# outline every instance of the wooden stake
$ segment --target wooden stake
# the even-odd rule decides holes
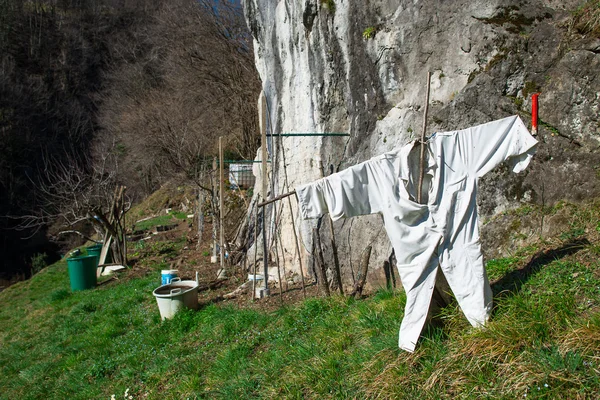
[[[300,251],[298,240],[298,236],[296,230],[293,212],[291,201],[288,196],[288,204],[290,211],[292,226],[293,231],[294,235],[296,253],[298,254],[301,279],[302,290],[304,299],[306,299],[306,295],[305,282],[303,270],[302,257]]]
[[[217,159],[215,156],[213,159],[212,173],[211,176],[213,179],[213,186],[211,204],[212,202],[213,216],[212,220],[213,232],[213,254],[212,254],[214,262],[216,263],[217,255],[217,205],[215,199],[217,192],[217,180],[216,176],[217,166]]]
[[[123,186],[123,190],[121,193],[121,203],[120,218],[119,223],[121,231],[121,235],[123,242],[123,253],[124,251],[123,260],[123,265],[126,266],[128,261],[127,258],[127,241],[124,222],[125,216],[125,208],[124,193],[125,187]]]
[[[257,259],[257,255],[258,245],[257,241],[258,233],[258,207],[255,208],[255,212],[254,237],[254,245],[255,249],[254,254],[253,277],[252,290],[252,301],[254,301],[256,296],[255,292],[256,286],[256,279]],[[257,197],[257,201],[258,203],[258,199]]]
[[[420,161],[419,176],[417,196],[417,202],[420,203],[422,202],[422,187],[425,170],[425,141],[427,121],[429,103],[431,72],[428,72],[427,79],[427,86],[425,108],[424,112],[423,125],[420,144]]]
[[[258,204],[258,207],[263,207],[269,204],[290,196],[296,194],[296,192],[295,190],[291,190],[293,191],[271,198],[273,199],[267,200],[266,200]]]
[[[277,229],[277,237],[280,247],[282,258],[282,265],[284,280],[286,277],[286,272],[285,263],[286,265],[285,258],[285,251],[282,240],[281,235],[281,231]],[[289,287],[287,279],[286,280],[285,285],[286,291],[288,291]],[[282,209],[283,211],[283,206]]]
[[[319,233],[317,228],[313,228],[313,236],[314,248],[313,256],[318,256],[317,269],[316,267],[319,281],[319,285],[324,292],[325,296],[330,297],[329,285],[327,279],[326,269],[321,245]]]
[[[289,206],[293,232],[294,236],[294,241],[296,252],[298,258],[300,270],[302,290],[303,294],[303,298],[306,299],[306,294],[305,279],[303,269],[302,256],[300,252],[299,241],[298,235],[296,231],[295,223],[294,214],[290,197],[286,195],[288,202],[288,206]],[[286,146],[282,145],[282,152],[284,176],[285,178],[284,185],[289,191],[289,185],[287,171],[285,151],[285,147]],[[288,194],[296,194],[295,190],[294,190]]]
[[[283,305],[283,295],[282,282],[280,269],[279,258],[279,253],[277,245],[277,235],[275,234],[274,246],[275,250],[276,262],[278,278],[279,282],[280,298],[280,304]],[[276,224],[275,231],[276,233],[277,231],[277,226]]]
[[[330,234],[330,242],[332,250],[334,261],[334,267],[333,271],[335,280],[341,295],[345,295],[344,294],[341,277],[341,273],[337,248],[334,231],[333,222],[329,213],[326,218],[328,221],[328,226]],[[321,161],[321,177],[323,178],[325,176],[323,163]]]
[[[262,164],[262,192],[261,194],[264,201],[267,201],[268,191],[268,181],[267,160],[268,154],[266,132],[267,127],[266,102],[264,91],[261,91],[258,102],[259,114],[259,125],[261,133],[261,150],[262,154],[261,158]],[[263,208],[263,222],[262,226],[263,242],[263,252],[264,274],[263,278],[264,286],[264,295],[268,295],[268,253],[266,231],[266,214]]]
[[[198,203],[197,212],[198,234],[198,238],[197,249],[200,249],[201,244],[202,240],[204,225],[204,201],[205,195],[204,190],[198,187]]]
[[[224,267],[224,252],[225,250],[224,241],[224,179],[223,154],[222,141],[222,137],[219,137],[219,202],[219,208],[220,230],[220,261],[221,269],[225,268]]]

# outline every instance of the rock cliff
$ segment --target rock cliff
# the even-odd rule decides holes
[[[404,144],[420,135],[424,108],[427,72],[432,71],[431,97],[427,132],[458,129],[515,114],[530,122],[530,95],[540,91],[540,147],[534,160],[526,172],[516,175],[501,167],[481,179],[478,199],[484,251],[489,258],[508,251],[514,242],[506,232],[507,223],[498,215],[525,205],[534,207],[553,204],[561,200],[582,202],[600,194],[600,169],[598,104],[600,93],[600,41],[598,32],[579,20],[584,3],[576,1],[404,1],[374,0],[361,2],[345,0],[305,0],[301,1],[245,0],[244,9],[254,40],[256,63],[267,99],[269,127],[271,133],[348,133],[347,137],[332,136],[274,137],[270,144],[273,172],[272,193],[276,195]],[[374,215],[335,222],[334,229],[345,284],[351,284],[356,277],[361,252],[371,243],[372,247],[370,281],[373,286],[384,282],[383,263],[390,256],[391,248],[379,216]],[[281,214],[281,239],[287,272],[299,270],[287,200],[278,203],[276,211]],[[309,270],[312,262],[312,230],[316,221],[298,221],[296,203],[292,200],[293,213],[301,236],[301,251],[305,268]],[[329,231],[325,220],[320,230],[324,246],[329,248]],[[542,234],[533,222],[524,236]],[[325,260],[331,265],[331,251],[326,251]]]

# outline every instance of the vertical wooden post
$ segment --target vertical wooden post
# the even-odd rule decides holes
[[[327,278],[326,269],[322,249],[318,228],[313,228],[313,239],[314,249],[313,256],[317,258],[317,276],[319,281],[319,285],[325,296],[329,297],[330,295],[329,286]]]
[[[219,202],[219,206],[220,228],[220,261],[221,269],[225,268],[224,267],[224,253],[225,249],[224,242],[224,176],[222,138],[223,137],[219,137]]]
[[[304,274],[303,269],[302,258],[298,241],[298,237],[296,231],[295,223],[291,201],[288,195],[288,203],[290,211],[292,226],[294,236],[295,246],[296,252],[299,258],[299,263],[301,279],[302,290],[304,299],[306,299],[306,294]]]
[[[264,202],[268,199],[268,182],[267,159],[268,155],[266,131],[267,127],[266,100],[264,92],[262,90],[258,100],[259,118],[259,125],[261,133],[261,149],[262,153],[261,157],[262,171],[262,192],[261,194]],[[263,296],[269,296],[268,283],[268,248],[266,230],[266,207],[263,207],[262,236],[263,234],[263,262],[264,266],[263,287]]]
[[[427,86],[425,108],[424,112],[423,125],[421,137],[420,148],[420,161],[419,176],[417,196],[417,202],[420,203],[422,202],[422,187],[425,170],[425,141],[427,120],[429,103],[431,72],[428,72],[427,79]]]
[[[213,210],[213,216],[212,221],[213,231],[212,235],[213,239],[213,251],[211,261],[211,263],[217,263],[217,211],[216,209],[217,205],[215,199],[217,192],[217,179],[216,175],[217,167],[217,159],[215,156],[213,159],[212,173],[213,183],[212,197],[211,201]]]
[[[198,203],[197,212],[198,234],[198,238],[197,249],[199,249],[202,243],[202,239],[204,227],[204,203],[205,195],[204,190],[198,187]]]
[[[254,227],[254,260],[253,271],[252,294],[252,301],[254,301],[256,297],[256,283],[257,261],[257,253],[258,245],[257,241],[258,235],[258,201],[255,207],[254,222],[255,220]]]
[[[123,265],[126,266],[127,264],[127,241],[124,223],[125,212],[125,208],[124,193],[125,188],[126,187],[122,186],[121,197],[121,208],[119,212],[120,216],[119,226],[120,226],[122,241],[123,239]]]
[[[342,282],[341,275],[341,271],[339,263],[339,259],[337,249],[333,224],[333,220],[331,219],[331,215],[328,214],[327,218],[330,235],[330,242],[332,250],[334,261],[334,267],[333,271],[335,280],[341,295],[344,295],[343,287]],[[323,178],[325,175],[325,169],[323,164],[321,161],[321,177]]]
[[[277,234],[276,234],[278,226],[276,224],[276,227],[274,233],[275,239],[273,243],[274,243],[276,261],[277,271],[279,283],[279,290],[280,304],[283,305],[283,296],[282,281],[280,269],[279,258],[279,253],[277,245]],[[283,253],[282,256],[284,256]]]

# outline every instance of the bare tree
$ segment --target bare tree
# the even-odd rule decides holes
[[[258,76],[254,67],[251,43],[241,11],[225,2],[219,2],[218,7],[207,1],[176,0],[165,4],[154,15],[153,22],[140,27],[134,34],[138,41],[146,43],[146,51],[124,62],[119,62],[109,77],[111,84],[102,101],[101,121],[105,129],[113,133],[127,153],[126,157],[136,154],[131,161],[134,170],[151,169],[151,165],[160,165],[160,174],[178,174],[206,188],[211,188],[208,181],[201,182],[205,165],[217,154],[216,143],[219,136],[225,137],[224,146],[228,153],[247,158],[253,157],[257,147],[255,98],[259,88]],[[127,54],[128,41],[121,44],[124,49],[117,54]]]
[[[118,183],[116,157],[98,145],[95,159],[73,155],[66,159],[58,159],[45,156],[42,170],[37,173],[38,181],[30,181],[36,188],[32,191],[36,207],[28,214],[17,217],[21,222],[18,228],[25,230],[34,230],[49,226],[55,227],[54,240],[66,233],[75,233],[90,240],[89,233],[80,227],[93,227],[98,235],[105,242],[110,241],[114,242],[115,252],[115,261],[126,264],[125,232],[124,217],[130,206],[130,202],[125,198],[124,191],[125,187]]]

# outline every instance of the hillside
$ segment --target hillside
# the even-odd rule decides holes
[[[1,143],[8,156],[0,160],[0,231],[0,272],[30,262],[32,278],[0,290],[0,399],[115,399],[248,398],[271,399],[375,398],[382,399],[596,399],[600,390],[600,127],[598,117],[600,85],[600,4],[597,0],[465,1],[306,0],[302,2],[247,0],[229,2],[206,0],[134,1],[125,9],[108,0],[78,5],[42,0],[9,4],[0,29],[3,68],[0,73],[0,132],[10,140]],[[431,243],[432,260],[441,260],[457,287],[472,277],[455,273],[469,263],[479,286],[488,289],[486,278],[474,265],[484,259],[495,305],[485,328],[473,328],[450,293],[433,292],[438,282],[416,279],[436,300],[413,354],[398,348],[398,329],[408,302],[396,272],[411,281],[419,264],[399,261],[401,254],[419,252],[414,242],[392,248],[381,213],[354,218],[302,220],[295,197],[258,207],[266,198],[258,188],[268,179],[268,199],[412,142],[422,133],[450,132],[514,115],[531,122],[531,94],[541,93],[537,152],[526,169],[514,175],[505,164],[480,174],[463,160],[457,164],[465,179],[439,180],[438,195],[455,194],[445,209],[430,196],[412,222],[398,214],[385,220],[428,228],[421,218],[433,223],[417,245],[439,235],[444,241]],[[102,220],[124,218],[126,234],[110,233],[127,243],[127,267],[87,291],[71,292],[65,258],[45,267],[43,255],[22,251],[4,233],[17,233],[16,215],[24,214],[33,222],[24,229],[59,237],[64,226],[74,227],[103,238],[112,226]],[[224,138],[224,163],[259,158],[257,124],[268,132],[268,174],[253,165],[256,187],[239,190],[227,172],[223,215],[228,266],[227,277],[211,259],[216,228],[216,147]],[[175,268],[183,279],[199,279],[198,310],[179,312],[172,320],[162,321],[152,291],[159,286],[161,270]],[[264,267],[268,258],[271,296],[255,300],[248,281],[251,271]],[[515,142],[501,141],[510,151],[535,142],[521,123]],[[451,214],[462,202],[470,206],[460,221],[429,218],[435,212]],[[368,276],[365,295],[347,295],[363,275]],[[387,170],[386,188],[403,189],[397,176]],[[424,107],[427,71],[432,73],[430,105]],[[259,85],[266,100],[259,119],[256,110]],[[453,170],[444,155],[432,170]],[[464,155],[457,145],[444,153],[458,159]],[[478,234],[457,242],[452,231]],[[51,136],[58,140],[50,146],[41,139]],[[463,247],[450,262],[449,250]],[[467,177],[474,191],[465,190]]]
[[[600,391],[600,261],[600,203],[583,206],[564,204],[548,213],[560,212],[572,227],[554,237],[539,239],[503,258],[486,262],[494,293],[495,313],[486,329],[472,329],[455,304],[443,309],[424,333],[414,354],[397,349],[397,334],[405,299],[403,292],[381,288],[359,301],[338,296],[291,301],[280,307],[275,294],[266,308],[264,300],[253,302],[247,296],[233,301],[223,300],[209,284],[200,293],[200,310],[180,313],[173,320],[162,322],[151,291],[158,286],[163,260],[154,258],[89,291],[70,293],[65,260],[49,266],[26,282],[18,283],[0,293],[0,398],[50,399],[129,398],[133,399],[232,398],[393,398],[470,399],[474,398],[595,399]],[[188,262],[208,277],[210,267],[200,259]],[[167,240],[153,244],[176,251],[177,241]]]

